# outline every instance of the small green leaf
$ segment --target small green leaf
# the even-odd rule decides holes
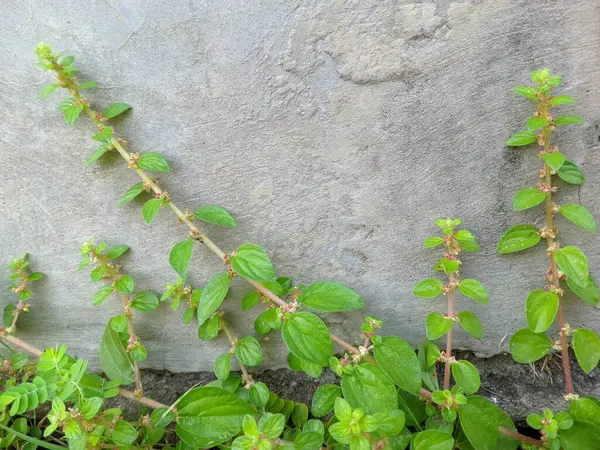
[[[134,281],[132,277],[128,275],[124,275],[114,282],[114,288],[119,292],[126,294],[128,294],[132,292],[134,288]]]
[[[432,429],[420,432],[415,435],[411,445],[411,450],[452,450],[454,447],[454,440],[451,434],[439,430]]]
[[[535,143],[537,140],[537,136],[535,132],[531,131],[521,131],[516,133],[507,140],[506,143],[507,146],[512,147],[524,146]]]
[[[96,292],[93,297],[93,306],[97,306],[104,302],[113,291],[113,287],[111,286],[105,286],[96,291]]]
[[[171,266],[179,275],[183,281],[185,281],[193,250],[194,243],[192,239],[188,239],[178,242],[171,250],[169,256],[169,262]]]
[[[542,158],[545,162],[553,171],[557,172],[563,165],[566,159],[564,154],[560,152],[552,152],[543,154]]]
[[[590,232],[596,232],[596,222],[594,218],[590,212],[584,207],[578,204],[566,204],[561,206],[559,212],[566,218],[584,230]]]
[[[138,167],[149,171],[160,172],[167,172],[171,170],[167,162],[163,156],[157,153],[151,152],[142,154],[137,162]]]
[[[328,328],[321,319],[312,313],[302,311],[293,314],[283,323],[282,330],[282,337],[289,351],[299,358],[324,366],[328,365],[329,359],[333,354],[333,345]]]
[[[529,330],[535,333],[542,333],[548,330],[553,323],[558,310],[559,302],[558,294],[542,290],[533,290],[528,296],[526,300],[526,315]]]
[[[92,81],[89,81],[82,83],[78,86],[79,90],[84,90],[88,89],[97,88],[98,86],[96,82]]]
[[[120,380],[124,384],[131,384],[134,380],[134,370],[133,361],[130,355],[126,350],[126,342],[120,339],[119,334],[110,327],[108,324],[103,334],[99,349],[100,366],[109,379],[114,380]]]
[[[469,334],[478,339],[482,339],[484,336],[484,328],[482,324],[475,314],[469,311],[463,311],[458,314],[459,322],[463,329],[469,333]]]
[[[292,411],[291,418],[294,425],[300,428],[302,428],[307,421],[309,412],[306,404],[302,403],[295,403],[294,410]]]
[[[261,416],[259,423],[259,431],[269,438],[274,439],[278,438],[284,430],[286,421],[284,414],[272,414],[266,413]]]
[[[127,318],[123,315],[122,314],[111,318],[109,323],[111,328],[116,332],[119,333],[125,333],[127,330]]]
[[[214,367],[214,372],[216,377],[220,380],[224,380],[228,378],[230,373],[231,359],[231,353],[223,353],[215,360]]]
[[[248,311],[253,308],[258,304],[260,300],[260,296],[258,292],[254,291],[253,291],[246,293],[242,299],[241,303],[241,307],[243,311]]]
[[[43,100],[49,95],[55,91],[60,85],[57,83],[55,83],[44,87],[41,91],[40,97]]]
[[[207,284],[201,294],[197,313],[199,324],[203,323],[219,308],[228,292],[231,282],[231,278],[227,272],[223,272],[212,277]]]
[[[145,222],[149,224],[153,221],[159,210],[162,204],[162,199],[153,198],[147,201],[144,205],[142,209],[142,215]]]
[[[440,280],[431,278],[420,281],[416,284],[413,289],[413,295],[424,298],[433,298],[439,295],[443,292],[444,286]]]
[[[118,205],[120,206],[124,205],[128,203],[139,195],[144,191],[144,182],[139,182],[134,185],[127,190],[122,196],[119,200]]]
[[[106,257],[110,259],[116,259],[123,255],[129,248],[127,245],[121,244],[122,245],[118,245],[110,247],[108,251],[106,253]]]
[[[65,109],[63,113],[64,115],[65,121],[71,126],[73,125],[83,110],[85,106],[78,104],[73,104],[72,106],[67,109]]]
[[[270,393],[268,388],[263,382],[258,382],[253,384],[248,394],[249,399],[255,406],[262,407],[266,406],[269,399]]]
[[[339,386],[332,384],[323,384],[318,387],[314,394],[312,399],[311,410],[312,415],[316,417],[323,417],[333,410],[336,399],[342,395],[341,389]]]
[[[426,332],[427,338],[431,340],[435,340],[445,335],[452,327],[454,323],[452,319],[445,317],[440,314],[436,312],[432,312],[427,316],[426,321]]]
[[[542,358],[552,350],[552,341],[544,334],[538,334],[534,333],[528,329],[521,329],[514,334],[510,342],[510,351],[514,360],[524,364],[532,363]]]
[[[544,127],[548,124],[548,120],[537,116],[534,116],[529,118],[527,122],[527,126],[528,130],[533,131],[535,131]]]
[[[561,167],[557,172],[557,175],[564,181],[570,184],[580,185],[584,184],[585,178],[583,173],[579,167],[574,163],[567,160]]]
[[[513,208],[516,210],[522,210],[526,209],[531,208],[540,204],[546,199],[547,195],[543,193],[537,188],[522,188],[516,193],[513,203]]]
[[[131,108],[131,106],[125,103],[112,103],[102,112],[102,116],[110,119],[115,117],[121,114]]]
[[[520,224],[512,227],[504,234],[498,244],[498,252],[502,254],[506,254],[521,251],[532,247],[536,245],[540,242],[541,238],[537,233],[537,229],[534,225],[524,224]]]
[[[431,248],[436,247],[444,243],[444,239],[440,237],[430,237],[424,240],[423,248]]]
[[[96,149],[90,156],[86,161],[85,165],[88,167],[90,166],[99,159],[106,153],[108,152],[109,148],[108,144],[104,144]]]
[[[456,273],[459,268],[459,263],[460,262],[455,259],[449,259],[444,257],[440,259],[439,264],[444,273],[448,275]]]
[[[230,259],[231,266],[237,274],[245,278],[257,280],[263,282],[276,281],[276,274],[271,262],[266,252],[260,247],[254,244],[244,244],[238,248],[234,255]]]
[[[216,315],[203,322],[199,327],[198,332],[198,336],[201,340],[208,341],[212,340],[218,335],[219,329],[219,319],[217,315]]]
[[[555,117],[554,122],[556,126],[573,125],[582,125],[584,124],[584,120],[580,117],[576,115],[562,115],[564,116]]]
[[[202,221],[215,224],[220,226],[229,228],[233,228],[237,226],[235,219],[224,209],[218,206],[214,205],[208,205],[204,206],[201,206],[194,214],[195,217]]]
[[[589,304],[593,306],[597,305],[600,298],[600,293],[593,277],[590,274],[586,283],[582,285],[577,284],[571,279],[567,279],[567,284],[570,289],[580,298]]]
[[[517,94],[529,99],[534,100],[536,99],[536,90],[533,88],[529,86],[520,86],[513,89],[513,91]]]
[[[588,329],[581,328],[574,330],[573,335],[572,346],[579,364],[585,373],[589,373],[596,368],[600,360],[600,339],[596,333]]]
[[[248,366],[257,366],[261,364],[263,356],[261,346],[259,342],[255,338],[251,336],[246,336],[238,341],[235,347],[235,353],[238,360],[242,363]]]
[[[412,346],[400,338],[395,336],[384,336],[379,343],[374,344],[374,348],[373,353],[376,360],[385,373],[402,389],[414,395],[418,395],[421,385],[421,370],[419,361]]]
[[[365,306],[362,298],[353,290],[342,284],[334,282],[318,282],[303,288],[297,299],[303,306],[325,312],[341,312],[361,309]]]
[[[153,311],[158,308],[160,303],[159,299],[153,292],[147,291],[143,291],[136,294],[133,298],[131,306],[137,311],[142,312],[148,312]]]
[[[583,285],[587,283],[589,275],[588,260],[584,253],[578,248],[574,246],[566,246],[553,252],[554,258],[560,270],[566,274],[568,278],[572,279],[576,284]]]
[[[460,360],[451,365],[451,369],[453,377],[457,385],[462,389],[465,394],[474,394],[479,390],[480,384],[480,377],[478,372],[474,365],[468,361],[464,360]]]
[[[474,279],[465,279],[459,282],[458,289],[461,293],[467,297],[476,301],[483,304],[487,304],[489,299],[487,290],[483,284],[478,281]]]
[[[565,95],[557,95],[552,98],[550,105],[552,107],[565,104],[571,104],[575,103],[575,99],[569,96]]]

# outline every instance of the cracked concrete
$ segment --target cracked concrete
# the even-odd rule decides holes
[[[32,252],[34,267],[49,276],[36,287],[31,314],[24,317],[18,332],[38,346],[62,343],[97,367],[97,342],[109,317],[119,312],[118,301],[92,307],[93,287],[86,271],[77,272],[79,244],[93,236],[133,247],[123,263],[141,288],[159,291],[176,277],[168,264],[168,250],[187,234],[165,211],[151,227],[142,223],[139,203],[117,209],[116,200],[137,179],[114,157],[86,169],[83,164],[94,148],[91,125],[83,120],[70,130],[55,109],[63,93],[39,101],[40,86],[51,80],[34,66],[33,47],[41,40],[74,53],[83,80],[95,79],[101,88],[90,93],[99,108],[114,100],[130,103],[134,108],[115,124],[134,151],[161,151],[172,164],[173,173],[159,177],[178,205],[192,210],[203,204],[222,204],[238,219],[239,229],[229,231],[206,225],[206,232],[227,251],[250,241],[268,248],[279,274],[292,276],[301,283],[336,279],[354,288],[366,299],[366,312],[385,318],[384,333],[397,333],[416,344],[422,339],[427,312],[445,309],[444,300],[420,300],[410,294],[415,281],[431,276],[436,253],[421,248],[422,240],[435,231],[434,219],[443,216],[461,217],[482,242],[482,253],[465,258],[464,275],[480,279],[490,289],[490,305],[474,304],[460,298],[458,308],[476,311],[488,330],[483,342],[456,332],[456,345],[484,356],[506,351],[509,335],[524,325],[524,299],[529,291],[542,287],[546,263],[543,248],[501,258],[494,247],[508,226],[527,221],[541,224],[541,211],[513,212],[512,197],[520,187],[536,184],[536,151],[506,150],[504,140],[521,127],[532,108],[510,91],[513,86],[526,83],[531,70],[548,65],[564,76],[566,93],[579,101],[567,109],[586,118],[585,126],[561,130],[556,143],[586,172],[587,182],[582,188],[560,186],[559,202],[580,202],[600,217],[596,185],[600,182],[599,133],[600,4],[594,0],[496,0],[492,1],[316,0],[146,2],[53,0],[5,1],[0,5],[0,40],[6,62],[0,72],[0,176],[4,181],[1,195],[0,240],[4,262],[25,251]],[[145,367],[175,371],[207,371],[217,355],[228,347],[226,341],[198,342],[195,327],[181,325],[181,316],[166,305],[153,314],[135,314],[136,330],[150,352]],[[562,240],[585,248],[593,271],[598,275],[600,239],[560,220]],[[600,329],[600,311],[568,297],[565,310],[571,326]],[[237,282],[226,303],[236,335],[250,333],[253,318],[242,317],[238,303],[247,286]],[[196,249],[192,262],[190,282],[199,287],[218,269],[214,255]],[[359,337],[360,312],[326,316],[336,333],[353,342]],[[267,369],[285,366],[285,351],[279,337],[265,344]],[[0,287],[9,285],[4,275]]]

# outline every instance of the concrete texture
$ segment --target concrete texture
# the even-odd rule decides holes
[[[26,250],[33,253],[33,266],[49,276],[36,286],[32,312],[19,323],[22,337],[40,346],[61,342],[97,367],[97,344],[107,319],[120,311],[115,300],[94,309],[90,301],[96,287],[89,282],[88,271],[77,272],[79,244],[93,236],[133,247],[123,264],[140,288],[161,290],[163,283],[176,279],[168,264],[168,249],[187,234],[165,210],[151,227],[142,223],[139,204],[117,209],[117,198],[137,180],[116,157],[86,169],[83,163],[94,148],[90,123],[83,120],[70,130],[56,109],[62,93],[40,102],[39,91],[51,79],[34,66],[33,48],[40,40],[75,54],[82,80],[95,79],[101,87],[92,94],[96,105],[125,100],[134,107],[116,126],[135,151],[161,151],[171,163],[175,172],[160,178],[178,206],[193,209],[203,204],[220,204],[232,212],[240,226],[235,231],[203,227],[227,251],[247,241],[267,247],[279,273],[305,283],[335,279],[352,287],[365,298],[367,311],[385,319],[384,333],[397,333],[417,344],[423,336],[426,313],[445,309],[444,300],[419,300],[411,294],[413,283],[430,276],[437,252],[420,248],[423,239],[436,231],[435,217],[460,217],[481,241],[482,253],[465,258],[464,274],[481,280],[490,290],[490,306],[459,299],[458,307],[475,310],[486,326],[488,336],[480,342],[458,331],[455,345],[488,356],[507,349],[508,336],[525,324],[524,299],[529,290],[542,287],[546,263],[543,247],[512,256],[497,256],[494,245],[507,227],[530,220],[541,224],[541,211],[512,212],[512,196],[520,187],[534,185],[538,164],[535,151],[507,150],[502,142],[523,124],[532,107],[510,91],[512,87],[527,82],[529,72],[542,66],[552,67],[566,79],[564,92],[577,98],[578,104],[568,109],[585,117],[585,126],[560,131],[557,143],[586,172],[587,184],[559,191],[560,202],[580,201],[600,218],[597,186],[600,181],[599,133],[600,4],[596,0],[482,1],[314,0],[143,2],[108,1],[6,0],[0,6],[0,46],[6,59],[0,72],[0,176],[4,182],[0,199],[0,246],[4,263]],[[135,315],[136,330],[150,351],[145,367],[178,371],[208,370],[227,342],[200,343],[194,327],[182,327],[180,316],[164,305],[157,313]],[[563,241],[585,248],[595,275],[600,275],[600,237],[579,231],[561,219]],[[571,325],[600,329],[600,312],[568,297],[565,311]],[[220,268],[213,254],[197,249],[192,262],[191,281],[200,286]],[[242,315],[237,304],[247,285],[237,281],[227,303],[236,335],[248,334],[252,320]],[[358,339],[360,313],[327,315],[335,331],[349,340]],[[280,338],[265,344],[268,369],[284,366],[286,357]],[[9,285],[4,275],[0,287]]]

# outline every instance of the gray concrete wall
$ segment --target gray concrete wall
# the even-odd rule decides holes
[[[482,242],[482,253],[465,258],[464,272],[488,285],[492,302],[486,307],[461,298],[458,308],[470,308],[480,315],[489,333],[481,343],[458,332],[457,345],[487,355],[507,349],[505,337],[524,325],[524,298],[531,289],[542,287],[546,263],[543,247],[515,256],[498,257],[494,246],[507,226],[528,220],[540,223],[541,212],[512,212],[512,196],[520,187],[536,183],[537,151],[507,150],[502,143],[531,113],[531,105],[512,94],[511,87],[527,82],[529,71],[547,65],[565,76],[565,92],[579,100],[571,110],[584,116],[586,125],[560,132],[558,144],[586,172],[587,184],[560,191],[561,202],[579,201],[600,217],[598,187],[600,180],[599,135],[600,3],[596,0],[483,1],[323,0],[122,1],[4,0],[0,6],[0,45],[4,59],[0,73],[0,176],[2,180],[0,230],[2,265],[25,250],[33,253],[34,266],[49,276],[37,286],[32,311],[21,323],[22,336],[40,346],[61,342],[95,364],[97,343],[109,315],[120,311],[116,301],[92,308],[88,271],[77,272],[79,244],[93,236],[133,247],[124,268],[135,276],[139,286],[158,290],[175,276],[168,263],[169,248],[187,234],[165,210],[151,227],[142,223],[139,205],[116,208],[117,199],[136,179],[116,157],[86,170],[83,163],[94,148],[90,124],[83,120],[69,130],[56,108],[60,94],[40,102],[39,91],[51,79],[34,66],[33,48],[40,40],[74,53],[83,78],[100,82],[93,99],[99,105],[126,100],[134,109],[117,126],[136,151],[162,151],[175,170],[160,179],[181,208],[217,203],[229,209],[240,222],[237,230],[205,229],[227,251],[247,241],[267,247],[279,272],[306,283],[333,278],[349,285],[365,298],[368,312],[385,318],[385,333],[397,333],[417,343],[424,334],[424,318],[429,311],[445,309],[444,300],[421,300],[411,294],[413,283],[430,275],[437,253],[420,248],[422,240],[436,230],[433,220],[441,216],[461,217]],[[135,314],[137,332],[150,351],[146,366],[182,371],[206,370],[227,342],[204,343],[197,340],[195,327],[182,327],[180,316],[165,305],[156,314]],[[596,274],[600,276],[600,237],[578,231],[561,220],[563,241],[584,247]],[[599,312],[569,297],[566,308],[570,325],[600,328]],[[220,268],[213,254],[196,250],[190,272],[193,283],[202,284]],[[328,316],[336,332],[349,339],[357,338],[358,314]],[[283,343],[275,338],[267,345],[270,367],[284,365]],[[226,307],[237,312],[240,294],[248,288],[238,281]],[[238,336],[251,330],[250,321],[236,313],[233,327]],[[0,287],[9,285],[4,270]]]

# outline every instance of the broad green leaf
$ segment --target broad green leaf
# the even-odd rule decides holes
[[[238,248],[234,255],[230,259],[231,266],[237,274],[245,278],[257,280],[263,282],[276,281],[276,274],[271,262],[266,252],[260,247],[254,244],[244,244]]]
[[[537,140],[537,136],[535,132],[531,131],[520,131],[511,136],[506,142],[506,146],[513,147],[524,146],[535,143]]]
[[[600,427],[600,403],[596,398],[590,397],[583,397],[571,402],[567,411],[575,421],[582,422],[586,422]]]
[[[153,311],[158,308],[160,303],[159,299],[153,292],[147,291],[143,291],[136,294],[133,298],[131,306],[137,311],[142,312],[148,312]]]
[[[533,290],[528,296],[526,300],[526,317],[529,330],[535,333],[542,333],[548,330],[553,323],[558,310],[559,302],[558,294],[542,290]]]
[[[96,292],[93,297],[93,301],[92,302],[94,306],[97,306],[104,302],[113,291],[113,287],[111,286],[105,286],[96,291]]]
[[[228,378],[230,373],[231,361],[231,353],[223,353],[215,360],[214,367],[214,372],[216,377],[220,380],[224,380]]]
[[[566,218],[584,230],[590,232],[596,232],[596,222],[594,218],[590,212],[584,207],[578,204],[566,204],[561,206],[559,212]]]
[[[256,412],[245,402],[233,393],[217,387],[208,386],[196,388],[188,392],[176,402],[176,406],[178,410],[178,418],[175,431],[178,437],[188,445],[194,448],[207,448],[214,447],[230,439],[241,431],[243,419],[246,414],[255,416]]]
[[[328,328],[321,319],[312,313],[302,311],[290,315],[284,322],[282,328],[282,337],[289,351],[299,358],[324,366],[328,365],[329,358],[333,355],[333,345]]]
[[[540,242],[541,238],[537,233],[537,229],[534,225],[524,224],[514,226],[507,231],[500,240],[497,248],[499,253],[506,254],[521,251],[527,249],[536,245]]]
[[[142,154],[137,162],[138,167],[149,171],[160,172],[167,172],[171,170],[167,162],[163,156],[157,153],[152,152],[148,152]]]
[[[564,116],[555,117],[554,122],[556,126],[573,125],[582,125],[584,124],[584,120],[580,117],[576,115],[562,115]]]
[[[273,414],[267,413],[262,415],[259,422],[258,428],[259,432],[272,439],[278,438],[284,430],[286,421],[285,415],[281,414]]]
[[[569,96],[565,95],[557,95],[552,98],[550,105],[551,107],[566,104],[571,104],[575,103],[575,99]]]
[[[584,183],[585,179],[584,175],[581,170],[576,164],[572,162],[567,160],[561,167],[557,172],[557,175],[564,181],[570,184],[580,185]]]
[[[474,279],[465,279],[459,282],[458,289],[461,293],[467,297],[472,299],[480,303],[487,304],[488,302],[488,293],[486,288],[478,281]]]
[[[108,324],[103,334],[99,349],[99,353],[100,365],[103,371],[110,380],[121,380],[122,384],[131,384],[134,380],[134,370],[133,361],[130,355],[126,350],[127,345],[126,341],[122,340],[117,332],[112,329]]]
[[[529,86],[520,86],[513,89],[513,91],[519,95],[529,99],[534,100],[536,99],[536,90],[533,88]]]
[[[583,422],[575,421],[574,425],[569,429],[560,431],[558,436],[562,445],[561,450],[593,450],[600,448],[600,427],[587,422]]]
[[[587,283],[589,275],[588,260],[584,253],[577,247],[572,246],[567,246],[557,250],[553,253],[555,261],[561,271],[565,273],[571,280],[577,284],[584,285]]]
[[[112,103],[102,112],[102,116],[110,119],[115,117],[121,114],[131,108],[131,106],[125,103]]]
[[[86,167],[89,167],[106,153],[110,150],[107,144],[104,144],[96,149],[88,158],[85,163]]]
[[[461,405],[458,411],[461,428],[474,449],[481,450],[496,450],[496,447],[499,435],[498,430],[501,420],[500,409],[484,397],[478,396],[470,396],[467,404]]]
[[[556,172],[561,168],[565,161],[565,155],[560,152],[552,152],[543,154],[542,158],[549,167]]]
[[[139,182],[134,185],[127,190],[122,196],[119,200],[118,205],[121,206],[128,203],[139,195],[144,191],[144,182]]]
[[[481,340],[484,336],[484,328],[482,324],[475,314],[469,311],[463,311],[458,314],[459,322],[465,331],[474,337]]]
[[[454,440],[451,434],[439,430],[432,429],[420,432],[415,435],[411,445],[411,450],[452,450],[454,447]]]
[[[114,288],[121,293],[128,294],[132,292],[134,288],[135,283],[132,277],[128,275],[124,275],[117,279],[114,284]]]
[[[600,294],[597,286],[593,277],[590,274],[586,283],[582,285],[577,284],[571,279],[567,279],[567,284],[570,289],[580,298],[586,302],[593,306],[597,305],[600,298]]]
[[[235,353],[238,360],[242,363],[248,366],[257,366],[261,364],[263,356],[261,346],[259,342],[255,338],[251,336],[246,336],[238,341],[235,347]]]
[[[441,258],[439,262],[439,264],[444,273],[449,275],[450,274],[454,274],[459,268],[459,261],[455,260],[456,259]],[[437,271],[437,268],[433,268],[436,269]]]
[[[313,396],[311,406],[311,412],[314,417],[323,417],[333,410],[336,399],[342,395],[340,386],[332,384],[323,384],[318,387]]]
[[[202,324],[219,308],[228,292],[231,282],[231,278],[227,272],[223,272],[212,277],[207,284],[201,294],[197,312],[199,324]]]
[[[420,281],[416,284],[413,289],[413,295],[424,298],[433,298],[439,295],[443,292],[444,286],[440,280],[431,278]]]
[[[300,359],[299,360],[301,369],[308,375],[314,378],[318,378],[322,375],[323,367],[319,364]]]
[[[307,421],[309,412],[307,404],[301,403],[295,403],[294,409],[291,415],[292,422],[296,427],[302,428]]]
[[[516,210],[522,210],[526,209],[531,208],[540,204],[546,199],[547,195],[543,193],[537,188],[522,188],[516,193],[513,203],[513,208]]]
[[[362,363],[355,367],[353,373],[344,373],[341,381],[343,396],[353,408],[362,408],[368,414],[375,414],[375,413],[398,409],[398,400],[396,388],[393,382],[378,365],[371,363]]]
[[[418,358],[413,348],[406,342],[400,338],[395,336],[384,336],[380,342],[374,345],[374,356],[379,365],[390,378],[402,389],[417,396],[421,387],[421,370]]]
[[[323,440],[323,435],[317,432],[311,431],[303,431],[297,435],[294,440],[294,444],[293,448],[296,450],[318,450],[322,448]]]
[[[453,377],[457,385],[462,389],[465,394],[474,394],[479,390],[480,384],[480,377],[478,372],[474,365],[468,361],[464,360],[460,360],[451,365],[451,369]]]
[[[253,291],[246,293],[242,299],[241,303],[241,307],[243,311],[247,311],[253,308],[258,304],[260,300],[260,296],[258,292],[254,291]]]
[[[542,358],[552,350],[552,341],[544,334],[538,334],[534,333],[528,329],[521,329],[514,334],[511,339],[509,348],[513,358],[517,362],[525,364],[532,363]]]
[[[434,236],[435,237],[430,237],[424,240],[423,248],[431,248],[436,247],[444,243],[444,239],[443,238]]]
[[[257,316],[254,323],[254,327],[257,334],[264,335],[273,330],[281,330],[281,321],[280,314],[281,310],[278,308],[269,308]]]
[[[572,346],[579,364],[585,373],[590,373],[597,366],[600,359],[600,339],[596,333],[588,329],[581,328],[574,331],[572,341]]]
[[[129,248],[127,245],[117,245],[110,247],[110,249],[106,252],[106,256],[110,259],[116,259],[123,255]]]
[[[268,388],[265,384],[261,382],[256,382],[258,383],[254,383],[248,393],[248,397],[251,402],[258,407],[262,407],[266,406],[269,399],[270,393]]]
[[[214,205],[208,205],[204,206],[201,206],[194,214],[195,217],[202,221],[215,224],[220,226],[229,228],[233,228],[237,226],[235,219],[224,209],[218,206]]]
[[[361,297],[351,289],[342,284],[334,282],[318,282],[303,288],[297,299],[303,306],[325,312],[338,312],[355,310],[364,308],[364,303]]]
[[[178,242],[171,250],[169,256],[169,262],[172,268],[178,273],[182,280],[186,280],[188,268],[191,259],[194,243],[192,239],[188,239]]]
[[[203,322],[199,327],[198,332],[198,336],[201,340],[208,341],[212,340],[218,335],[219,329],[219,320],[218,315],[216,315]]]
[[[44,87],[41,91],[40,96],[43,101],[48,95],[49,95],[55,91],[60,85],[58,83],[54,83]]]
[[[162,204],[162,199],[153,198],[147,201],[144,205],[142,209],[142,215],[145,222],[149,224],[153,221],[159,210]]]
[[[431,340],[435,340],[445,335],[452,327],[454,323],[452,319],[445,317],[440,314],[436,312],[432,312],[427,316],[426,321],[426,332],[427,338]]]

